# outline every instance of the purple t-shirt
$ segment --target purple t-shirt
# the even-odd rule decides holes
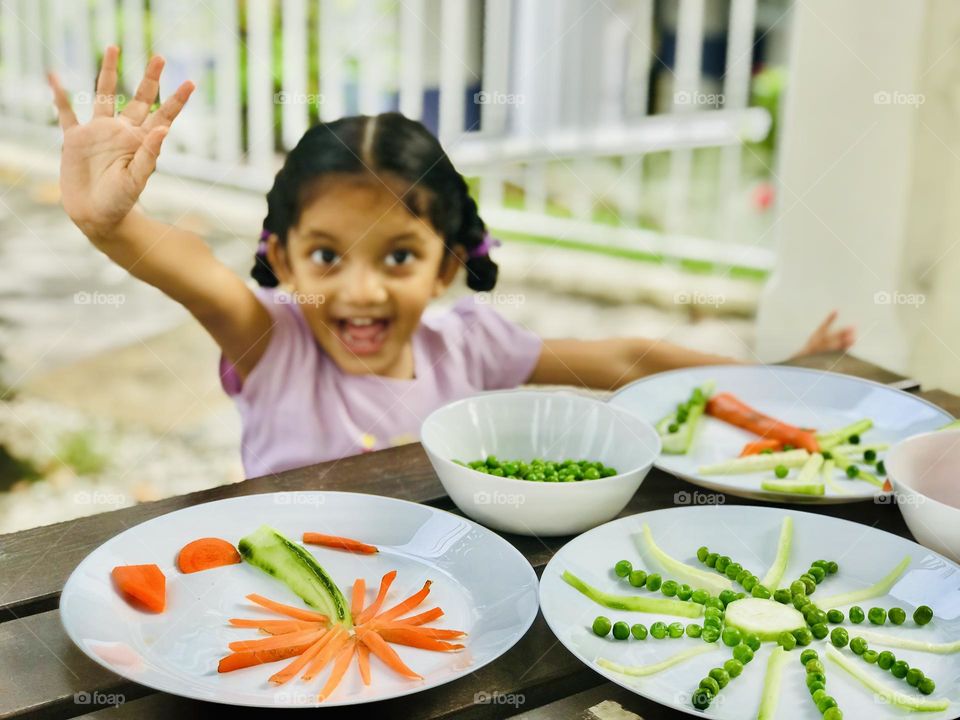
[[[322,350],[296,304],[277,302],[274,289],[258,288],[254,291],[275,322],[267,350],[243,382],[229,363],[221,356],[220,373],[224,390],[234,398],[242,418],[242,459],[247,478],[419,440],[421,423],[429,413],[443,405],[481,391],[516,387],[528,380],[539,357],[542,343],[536,335],[506,320],[488,306],[477,303],[475,297],[464,297],[449,312],[426,311],[412,338],[415,379],[402,379],[344,373]]]

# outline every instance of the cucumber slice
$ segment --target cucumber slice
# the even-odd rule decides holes
[[[949,702],[946,698],[936,699],[929,699],[909,696],[872,677],[866,671],[867,666],[849,658],[832,646],[827,644],[826,649],[827,657],[846,671],[861,683],[877,697],[881,698],[888,703],[907,710],[934,712],[945,710],[949,707]]]
[[[834,478],[836,467],[835,461],[832,458],[825,461],[822,468],[822,476],[826,484],[831,490],[839,495],[844,495],[849,494],[839,485],[838,485]]]
[[[651,554],[658,563],[671,575],[682,582],[688,583],[695,588],[701,587],[717,595],[724,590],[730,590],[733,586],[731,581],[715,572],[708,572],[699,568],[688,565],[672,557],[656,544],[648,524],[644,523],[642,531],[643,538]]]
[[[883,487],[884,482],[871,473],[860,468],[855,479],[862,480],[878,487]],[[838,468],[845,470],[849,466],[854,464],[852,460],[840,452],[833,451],[832,456]]]
[[[792,545],[793,527],[792,516],[784,516],[778,541],[775,560],[760,583],[771,590],[778,588],[786,569],[788,563]]]
[[[782,670],[788,658],[787,652],[778,645],[772,652],[768,661],[765,675],[760,707],[757,716],[757,720],[770,720],[775,717],[780,693]]]
[[[747,597],[730,603],[726,606],[724,621],[726,625],[735,627],[746,633],[753,633],[759,636],[761,640],[775,641],[781,632],[790,632],[806,626],[803,615],[791,605],[785,605],[770,599]]]
[[[332,622],[351,628],[353,623],[348,604],[340,589],[309,551],[267,525],[263,525],[257,530],[239,541],[238,550],[245,560],[283,582],[309,605],[328,616]]]
[[[812,482],[804,483],[788,480],[766,480],[761,482],[761,488],[767,491],[811,495],[825,495],[825,487],[823,483],[816,483]]]
[[[700,466],[698,473],[704,475],[717,475],[750,473],[774,470],[778,465],[783,465],[788,468],[799,467],[805,464],[810,455],[806,449],[796,449],[784,452],[764,454],[758,454],[709,465]]]
[[[873,422],[868,418],[866,418],[839,429],[816,434],[816,438],[820,446],[821,450],[828,450],[841,444],[846,442],[850,436],[862,434],[873,427]]]
[[[843,605],[847,605],[881,596],[886,595],[906,569],[911,560],[908,555],[883,578],[870,587],[817,599],[815,604],[822,609],[836,608]]]
[[[856,634],[863,637],[866,641],[889,647],[910,650],[915,650],[935,654],[951,654],[960,652],[960,640],[943,643],[935,643],[882,633],[858,628]]]
[[[607,608],[631,611],[663,614],[694,618],[699,617],[702,611],[702,606],[696,603],[672,599],[635,596],[623,596],[606,593],[586,583],[569,571],[564,571],[562,579],[570,585],[595,602]]]
[[[702,643],[697,646],[687,649],[669,657],[660,662],[641,666],[626,666],[604,658],[598,658],[596,661],[599,666],[627,675],[638,677],[648,676],[662,671],[693,657],[718,649],[718,643]]]

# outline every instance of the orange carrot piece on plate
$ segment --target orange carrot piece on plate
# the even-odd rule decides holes
[[[250,618],[230,618],[228,622],[234,627],[243,628],[256,628],[267,634],[276,635],[283,634],[305,630],[317,630],[325,627],[326,623],[296,620],[273,620]]]
[[[342,680],[349,666],[354,654],[356,647],[356,640],[351,637],[348,641],[338,652],[330,675],[317,697],[318,702],[321,702],[331,695]]]
[[[371,682],[369,659],[369,647],[361,642],[357,642],[357,662],[361,678],[365,686],[369,686]]]
[[[241,556],[233,544],[220,538],[208,537],[192,541],[183,547],[179,552],[177,559],[178,568],[183,573],[192,573],[241,562]]]
[[[236,652],[226,656],[219,661],[218,672],[223,673],[261,664],[274,662],[296,656],[301,654],[309,648],[309,643],[271,650]]]
[[[354,618],[355,624],[362,624],[376,615],[383,603],[387,593],[397,574],[397,570],[393,570],[383,575],[377,597],[372,604],[363,610],[358,617]]]
[[[761,440],[750,442],[745,445],[740,453],[739,457],[744,457],[752,455],[759,454],[764,451],[768,450],[776,452],[782,450],[783,446],[782,441],[775,439],[761,439]]]
[[[111,575],[121,593],[149,611],[160,613],[164,611],[166,599],[165,575],[156,564],[145,564],[141,565],[129,565],[113,567]]]
[[[342,626],[336,626],[333,631],[334,636],[318,654],[308,666],[306,670],[301,677],[305,681],[310,681],[332,660],[343,646],[348,641],[352,638]]]
[[[321,638],[311,645],[291,663],[270,677],[269,682],[276,684],[282,684],[294,678],[300,670],[318,654],[330,641],[337,634],[332,631],[328,631]]]
[[[432,581],[427,580],[421,590],[389,609],[375,616],[375,619],[381,622],[392,620],[408,612],[416,607],[426,598],[429,593]]]
[[[384,627],[376,631],[385,641],[432,651],[453,651],[462,649],[465,645],[450,643],[424,635],[415,628],[393,627]]]
[[[303,532],[302,543],[318,545],[351,552],[365,554],[374,554],[379,551],[375,546],[353,539],[349,538],[312,532]]]
[[[814,434],[767,416],[744,403],[730,393],[720,393],[712,396],[706,406],[706,411],[709,415],[752,432],[765,439],[776,439],[788,444],[814,452],[819,451],[819,445]]]
[[[315,611],[304,609],[274,601],[254,593],[246,596],[247,599],[256,604],[273,611],[300,620],[326,623],[328,620],[327,616]]]
[[[404,664],[402,660],[396,652],[376,631],[369,630],[367,631],[361,631],[358,636],[360,641],[367,645],[371,652],[381,659],[389,667],[398,673],[406,677],[413,679],[422,679],[422,676],[417,673]]]
[[[239,652],[277,649],[294,645],[311,644],[327,632],[324,628],[320,630],[309,630],[277,635],[262,639],[233,641],[228,646],[231,651]]]
[[[365,580],[362,578],[358,578],[353,585],[351,604],[351,616],[356,617],[362,612],[365,596]]]
[[[375,629],[385,637],[384,632],[391,630],[400,630],[423,637],[435,639],[445,640],[462,638],[468,634],[463,631],[454,629],[434,628],[429,628],[412,626],[396,621],[392,621],[384,624],[377,623]]]
[[[398,618],[392,621],[394,623],[414,626],[418,626],[437,619],[444,615],[444,611],[439,607],[435,607],[416,615],[405,618]]]

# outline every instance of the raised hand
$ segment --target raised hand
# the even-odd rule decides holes
[[[115,96],[119,50],[116,46],[108,46],[98,79],[92,119],[85,125],[80,124],[56,75],[48,75],[64,136],[61,163],[60,185],[63,205],[68,215],[91,240],[106,239],[133,208],[155,167],[162,142],[170,127],[195,88],[192,82],[186,81],[152,113],[150,109],[159,91],[159,81],[164,62],[163,57],[155,56],[148,63],[135,97],[119,115],[115,114]]]
[[[810,336],[802,349],[798,352],[796,356],[839,350],[844,351],[850,348],[855,341],[856,337],[855,329],[851,326],[838,329],[832,327],[837,318],[839,312],[832,310]]]

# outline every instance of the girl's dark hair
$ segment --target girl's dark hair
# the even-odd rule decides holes
[[[400,197],[411,213],[427,219],[442,237],[449,253],[459,245],[466,253],[467,285],[474,290],[485,291],[494,287],[499,269],[486,253],[472,258],[469,253],[484,241],[486,229],[464,179],[454,167],[436,138],[424,125],[395,112],[374,116],[353,116],[317,125],[308,130],[288,155],[267,196],[268,210],[262,230],[277,235],[281,244],[286,245],[289,230],[298,224],[301,212],[312,198],[317,181],[332,174],[374,174],[385,181],[398,180],[406,186]],[[276,287],[278,280],[265,254],[257,253],[251,275],[261,286]]]

